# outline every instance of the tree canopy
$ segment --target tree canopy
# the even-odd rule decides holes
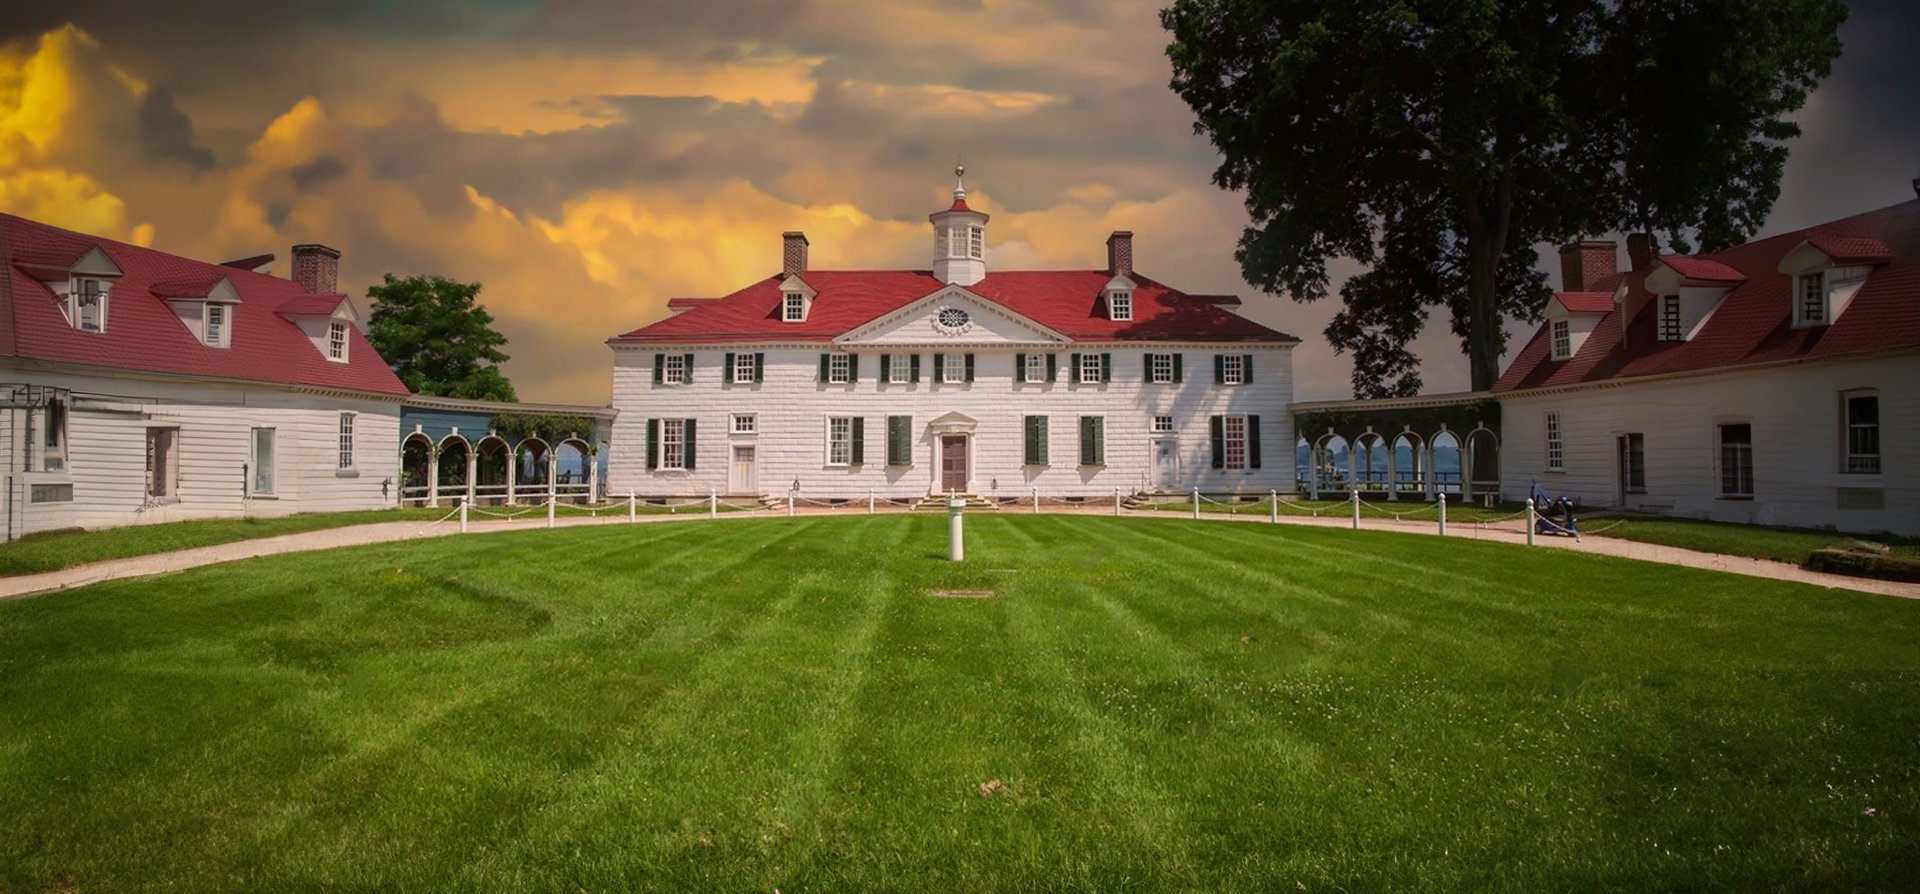
[[[439,276],[412,276],[400,279],[388,273],[381,283],[370,287],[367,294],[372,301],[369,340],[405,385],[418,394],[501,401],[517,401],[513,387],[496,365],[509,359],[500,349],[508,340],[490,327],[494,318],[475,300],[482,286],[478,283],[461,283]]]
[[[1221,188],[1243,192],[1250,219],[1235,254],[1250,285],[1308,303],[1329,295],[1328,261],[1348,257],[1366,266],[1342,290],[1343,307],[1324,332],[1338,352],[1352,352],[1357,397],[1404,395],[1420,390],[1418,359],[1407,347],[1436,309],[1446,316],[1470,360],[1472,388],[1484,391],[1497,379],[1506,319],[1537,320],[1551,293],[1535,246],[1605,232],[1647,232],[1681,252],[1741,242],[1761,224],[1778,194],[1786,141],[1800,132],[1785,116],[1800,107],[1841,49],[1836,33],[1847,12],[1840,0],[1176,0],[1161,16],[1171,36],[1172,88],[1196,112],[1195,132],[1208,136],[1224,158],[1212,177]]]

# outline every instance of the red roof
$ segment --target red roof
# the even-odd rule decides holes
[[[1892,253],[1886,243],[1878,239],[1834,233],[1820,227],[1806,232],[1807,241],[1838,263],[1869,263],[1887,260]]]
[[[330,313],[344,296],[314,296],[295,282],[64,230],[0,213],[0,355],[117,369],[205,376],[396,395],[409,393],[358,330],[349,326],[349,363],[328,361],[299,328],[278,314],[292,307],[298,312]],[[109,281],[106,332],[82,332],[68,323],[59,298],[37,276],[60,275],[96,245],[121,269],[123,276]],[[224,276],[241,296],[232,311],[231,348],[205,346],[181,321],[164,298],[201,296]]]
[[[1223,309],[1219,296],[1190,296],[1134,273],[1133,321],[1118,322],[1106,319],[1103,292],[1113,275],[1102,270],[989,272],[983,280],[965,289],[1078,341],[1205,341],[1294,343],[1297,339]],[[731,294],[609,339],[609,343],[720,343],[766,341],[828,341],[947,287],[928,271],[807,271],[799,275],[816,294],[806,321],[794,323],[781,322],[781,275],[768,277]]]
[[[1590,314],[1610,312],[1614,307],[1614,297],[1612,292],[1577,291],[1579,292],[1555,292],[1554,296],[1569,312]]]
[[[1705,257],[1682,256],[1674,255],[1661,257],[1658,262],[1673,269],[1685,279],[1690,281],[1723,284],[1743,282],[1747,277],[1727,264]]]
[[[1604,315],[1577,354],[1565,361],[1552,361],[1544,327],[1520,350],[1492,390],[1498,392],[1920,346],[1920,199],[1826,224],[1812,230],[1788,233],[1687,260],[1708,262],[1741,276],[1690,340],[1666,343],[1656,340],[1656,307],[1644,286],[1647,270],[1614,275],[1593,284],[1612,288],[1625,281],[1629,291],[1622,309]],[[1795,247],[1816,237],[1851,250],[1884,247],[1883,262],[1874,267],[1844,310],[1830,325],[1792,328],[1791,277],[1777,270],[1784,256]]]

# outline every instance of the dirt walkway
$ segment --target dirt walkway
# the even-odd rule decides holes
[[[445,520],[438,522],[402,521],[349,526],[100,562],[34,575],[0,578],[0,598],[19,597],[113,580],[153,575],[267,555],[460,534],[457,521]],[[1714,554],[1600,536],[1587,536],[1583,541],[1541,535],[1535,542],[1541,546],[1885,595],[1920,599],[1920,586],[1807,571],[1787,563]],[[1524,524],[1514,521],[1482,525],[1456,521],[1449,523],[1447,537],[1525,544]],[[1361,520],[1361,530],[1437,535],[1437,524],[1431,521],[1367,519]],[[544,529],[545,518],[529,517],[524,519],[471,521],[470,534]],[[555,519],[555,528],[631,523],[622,513],[596,518],[576,517]],[[1320,527],[1351,528],[1350,518],[1282,516],[1279,523]],[[1202,513],[1203,521],[1270,524],[1267,515]],[[637,523],[649,524],[706,520],[697,513],[638,516]],[[841,509],[801,509],[795,514],[808,517],[865,514],[864,507],[853,504]],[[1047,507],[1045,514],[1111,515],[1111,509]],[[1192,522],[1183,512],[1127,512],[1126,516]],[[736,512],[719,514],[718,519],[785,517],[777,512]],[[881,509],[883,513],[900,513],[900,509]]]

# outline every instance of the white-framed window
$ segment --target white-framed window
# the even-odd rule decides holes
[[[1850,474],[1881,474],[1881,462],[1880,429],[1878,395],[1876,391],[1864,390],[1842,393],[1842,402],[1845,448],[1843,471]]]
[[[1564,467],[1564,449],[1560,416],[1558,412],[1546,412],[1545,418],[1546,452],[1547,470],[1552,471],[1561,471]]]
[[[1173,354],[1150,354],[1149,373],[1150,382],[1158,384],[1169,384],[1175,382]]]
[[[912,380],[912,364],[914,355],[906,354],[893,354],[888,356],[887,382],[891,384],[909,384]]]
[[[1679,295],[1664,295],[1659,297],[1658,340],[1671,342],[1684,341],[1684,336],[1681,320]]]
[[[1828,320],[1827,294],[1824,273],[1817,272],[1802,275],[1798,278],[1797,290],[1796,316],[1801,326],[1823,325]]]
[[[759,355],[749,352],[734,354],[732,373],[732,381],[737,384],[745,384],[754,382],[757,371],[756,367]]]
[[[735,434],[757,434],[757,413],[736,413],[731,415],[731,431]]]
[[[275,428],[258,427],[251,429],[249,492],[258,495],[270,495],[274,493],[276,469],[275,456]]]
[[[828,383],[847,383],[851,381],[851,355],[842,353],[835,353],[828,356]]]
[[[146,495],[148,502],[178,502],[178,469],[179,427],[151,427],[146,430]]]
[[[1566,360],[1570,355],[1570,322],[1565,320],[1555,320],[1550,323],[1552,358],[1556,360]]]
[[[1151,430],[1156,433],[1170,433],[1175,431],[1173,419],[1172,415],[1157,415],[1152,417]]]
[[[330,360],[342,362],[346,362],[348,358],[348,324],[342,321],[332,321],[329,326],[327,355]]]
[[[1102,380],[1103,364],[1102,355],[1095,353],[1080,354],[1076,380],[1083,384],[1098,383]]]
[[[964,354],[946,354],[942,363],[941,376],[941,382],[947,384],[959,384],[966,382],[966,359]]]
[[[954,258],[962,258],[966,256],[967,237],[966,232],[966,227],[959,225],[948,227],[947,256]]]
[[[972,259],[984,259],[984,228],[979,226],[968,226],[968,257]]]
[[[205,308],[203,342],[209,346],[224,347],[226,343],[228,309],[225,304],[208,303]]]
[[[686,419],[671,418],[661,420],[658,468],[662,470],[681,470],[685,469]]]
[[[1048,381],[1048,374],[1047,363],[1049,355],[1041,353],[1029,353],[1024,356],[1024,381],[1031,383],[1043,383]]]
[[[1108,295],[1108,301],[1111,321],[1131,321],[1133,317],[1131,298],[1131,292],[1127,290],[1111,290]]]
[[[688,380],[686,355],[675,353],[664,355],[662,370],[662,383],[670,385],[686,385]]]
[[[355,464],[354,447],[354,438],[355,414],[350,412],[344,412],[339,415],[338,436],[338,469],[345,470],[353,469]]]
[[[805,320],[806,302],[806,295],[801,292],[785,292],[783,296],[783,322],[799,322]]]
[[[1219,355],[1221,359],[1221,384],[1230,385],[1237,385],[1244,384],[1246,380],[1245,359],[1243,355],[1229,354],[1225,355]]]
[[[1243,415],[1228,415],[1223,418],[1224,462],[1226,468],[1232,470],[1247,469],[1247,417]]]
[[[104,282],[97,278],[77,277],[72,284],[72,313],[73,325],[79,330],[93,332],[104,332],[106,324],[107,297]]]
[[[1624,492],[1631,494],[1642,494],[1646,492],[1644,435],[1640,433],[1629,433],[1621,436],[1620,441],[1621,484]]]
[[[853,417],[828,417],[827,432],[827,464],[839,466],[850,465],[852,461],[853,433]]]
[[[1719,452],[1719,495],[1723,498],[1745,499],[1753,497],[1754,491],[1752,427],[1750,423],[1725,423],[1717,425],[1717,437]]]
[[[65,402],[50,395],[39,415],[42,428],[42,454],[41,471],[63,471],[66,467],[68,436],[68,409]]]

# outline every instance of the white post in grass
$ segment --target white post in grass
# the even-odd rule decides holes
[[[1037,515],[1040,511],[1040,502],[1036,486],[1031,489],[1032,513]]]
[[[709,502],[709,512],[710,518],[717,518],[717,489],[710,487]]]
[[[1115,486],[1114,493],[1113,514],[1117,517],[1121,515],[1121,502],[1122,504],[1121,489]]]
[[[1361,500],[1357,486],[1350,493],[1352,524],[1352,528],[1357,531],[1360,527]]]
[[[1531,497],[1526,500],[1525,514],[1526,519],[1526,541],[1528,546],[1535,546],[1536,508]]]
[[[1270,522],[1276,524],[1279,522],[1277,490],[1270,490]]]
[[[461,534],[468,533],[468,501],[463,498],[459,498],[459,516],[460,520],[459,525]]]
[[[629,523],[637,522],[637,501],[635,493],[630,491],[627,501],[628,505]]]
[[[1192,490],[1191,494],[1192,510],[1192,518],[1199,521],[1200,515],[1200,503],[1201,499],[1199,490],[1196,485]]]
[[[950,493],[946,503],[949,516],[949,559],[953,562],[962,562],[964,554],[963,510],[964,502],[958,495]]]
[[[1447,521],[1446,514],[1446,502],[1444,494],[1441,494],[1438,503],[1438,536],[1445,538]]]
[[[868,514],[873,515],[875,512],[875,497],[873,489],[869,489],[868,496]]]
[[[550,494],[547,500],[547,522],[546,526],[550,529],[554,527],[556,502]]]

